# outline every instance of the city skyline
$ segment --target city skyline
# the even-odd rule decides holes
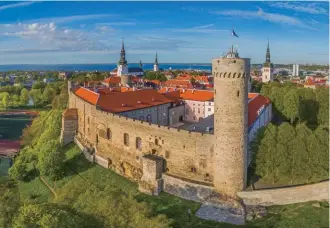
[[[306,63],[328,64],[329,5],[325,2],[128,2],[0,2],[0,64],[37,64],[112,63],[118,63],[122,37],[124,37],[128,63],[137,63],[141,60],[147,63],[153,63],[157,51],[159,63],[210,63],[212,58],[220,57],[232,44],[237,46],[241,57],[251,58],[251,63],[263,63],[265,59],[268,37],[270,41],[271,62],[283,64]],[[232,28],[238,34],[239,38],[231,36]]]

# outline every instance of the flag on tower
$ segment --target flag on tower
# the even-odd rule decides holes
[[[234,32],[236,31],[232,30],[232,36],[238,37],[238,35]]]

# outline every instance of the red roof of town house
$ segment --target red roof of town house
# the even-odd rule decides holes
[[[173,101],[163,95],[154,90],[151,89],[147,90],[142,90],[132,91],[121,93],[117,93],[101,94],[97,104],[102,110],[114,113],[121,112],[129,111],[137,109],[146,108],[154,106],[169,103]]]
[[[163,84],[166,86],[171,87],[176,87],[189,88],[193,88],[193,85],[189,82],[191,81],[180,80],[176,80],[172,79],[167,81]]]
[[[213,91],[206,90],[202,90],[184,89],[168,88],[164,88],[164,87],[158,91],[161,93],[170,93],[174,91],[179,91],[180,93],[180,98],[184,100],[205,101],[209,101],[213,99],[214,95],[213,96]]]
[[[109,77],[103,80],[104,83],[109,84],[119,84],[121,82],[121,78],[117,76],[111,76],[113,77]]]
[[[256,93],[248,93],[248,99],[252,99],[260,94]]]
[[[308,79],[307,80],[305,84],[306,85],[314,85],[316,84],[312,81],[314,80],[311,80],[310,78]]]
[[[96,105],[99,97],[99,94],[83,87],[78,88],[75,92],[75,94],[84,100],[94,105]]]
[[[258,95],[248,103],[248,126],[251,127],[252,125],[258,117],[258,110],[263,106],[268,106],[266,105],[270,104],[270,100],[267,98],[261,95]]]

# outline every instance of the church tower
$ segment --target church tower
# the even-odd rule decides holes
[[[118,63],[117,70],[117,76],[122,76],[120,75],[128,74],[128,69],[125,50],[124,43],[124,42],[122,39],[122,47],[120,55],[120,59]]]
[[[156,56],[154,66],[154,72],[158,72],[159,71],[159,67],[157,54],[156,52]]]
[[[220,58],[212,59],[212,72],[214,79],[214,103],[215,107],[214,116],[214,137],[213,168],[214,178],[213,182],[216,190],[220,193],[232,198],[236,198],[236,193],[243,190],[246,186],[247,172],[248,127],[248,82],[250,75],[250,58],[240,58],[238,53],[232,46],[226,55]]]
[[[263,63],[262,72],[262,82],[266,82],[273,81],[273,65],[270,60],[270,52],[269,45],[269,41],[268,39],[268,44],[266,54],[266,60],[264,64]]]

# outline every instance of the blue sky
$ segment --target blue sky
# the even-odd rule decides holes
[[[71,63],[113,63],[118,62],[122,36],[124,37],[128,63],[134,63],[140,61],[147,63],[153,62],[157,51],[160,63],[210,63],[212,58],[221,56],[232,44],[237,46],[241,57],[251,58],[251,63],[260,63],[264,61],[268,37],[270,41],[271,59],[273,63],[312,63],[327,64],[329,59],[329,4],[325,2],[236,2],[229,2],[0,2],[0,64],[48,64]],[[239,38],[231,37],[231,31],[233,27]]]

